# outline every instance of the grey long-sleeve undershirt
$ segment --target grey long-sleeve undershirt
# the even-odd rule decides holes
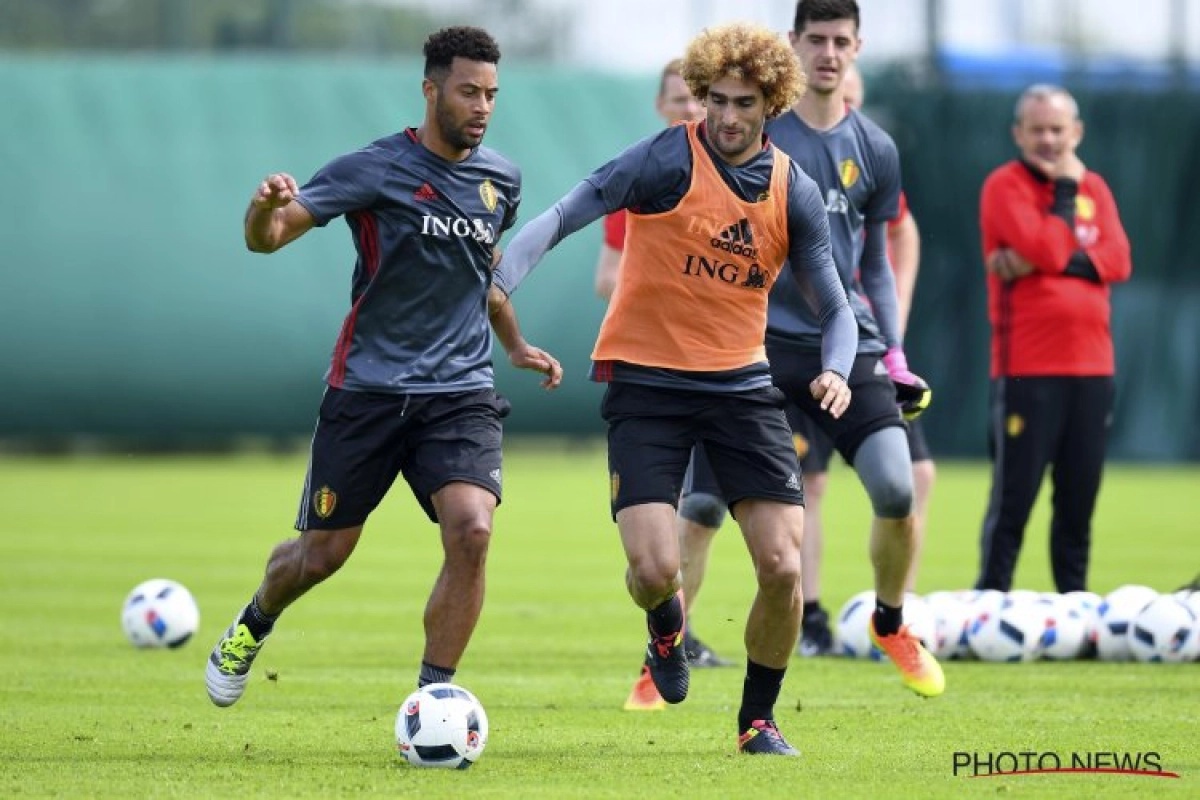
[[[493,283],[509,296],[546,254],[563,239],[610,212],[599,189],[589,179],[580,183],[549,209],[527,223],[509,243],[494,274]],[[797,282],[803,295],[821,317],[822,331],[822,359],[824,368],[848,377],[857,345],[858,329],[839,277],[825,245],[826,262],[812,265],[811,242],[792,237],[788,255],[794,266],[789,272]],[[811,216],[815,224],[825,225],[825,212],[815,185],[805,177],[815,203]],[[826,243],[828,239],[827,227],[820,227],[825,233]]]

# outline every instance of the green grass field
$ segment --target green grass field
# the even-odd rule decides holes
[[[0,797],[636,797],[1047,797],[1200,796],[1200,665],[948,663],[946,696],[926,702],[902,689],[890,665],[837,659],[793,660],[776,715],[801,759],[750,759],[733,755],[741,669],[696,671],[687,702],[661,713],[624,713],[620,707],[639,665],[645,622],[624,592],[620,546],[608,513],[603,449],[563,450],[513,442],[506,459],[506,502],[497,516],[484,615],[457,678],[484,702],[492,723],[489,748],[476,768],[461,773],[405,766],[393,751],[393,723],[400,702],[414,686],[421,647],[421,613],[439,558],[436,531],[400,484],[372,519],[358,551],[342,572],[289,609],[256,665],[247,695],[232,709],[216,709],[205,696],[202,671],[211,644],[257,585],[270,546],[288,536],[304,467],[303,456],[203,458],[110,457],[0,460],[5,500],[0,551],[6,577],[0,586],[4,680],[0,689]],[[1110,466],[1097,515],[1091,589],[1102,593],[1128,582],[1172,590],[1200,571],[1200,544],[1195,521],[1200,469]],[[966,588],[975,575],[977,533],[988,482],[982,465],[942,464],[919,590]],[[177,578],[193,591],[203,611],[198,638],[177,651],[136,651],[124,642],[119,623],[121,601],[134,584],[151,577]],[[1179,779],[1118,775],[954,776],[952,759],[955,752],[1154,753]],[[871,583],[865,547],[869,508],[853,475],[840,467],[830,483],[823,602],[832,609]],[[722,654],[740,655],[742,622],[753,588],[748,559],[734,525],[720,533],[692,622]],[[1017,582],[1021,588],[1050,589],[1044,501],[1030,527]]]

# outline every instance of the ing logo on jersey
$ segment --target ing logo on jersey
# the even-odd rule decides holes
[[[490,222],[482,219],[468,219],[459,217],[424,215],[422,219],[421,234],[441,238],[457,237],[462,238],[471,238],[489,245],[494,243],[497,238],[496,230]]]
[[[853,159],[845,159],[839,165],[839,176],[842,186],[847,189],[853,186],[858,180],[861,174],[860,168]]]
[[[498,193],[490,180],[485,179],[479,188],[479,196],[489,212],[494,212],[498,202]]]
[[[761,267],[756,261],[759,254],[755,234],[748,218],[744,217],[728,224],[715,222],[701,217],[693,217],[688,219],[688,233],[703,235],[712,249],[751,261],[749,265],[710,254],[687,254],[682,273],[689,276],[713,278],[728,284],[734,284],[753,289],[765,289],[771,280],[771,273]]]
[[[762,289],[766,287],[766,274],[756,262],[750,265],[746,279],[742,282],[742,286],[750,288]]]
[[[825,202],[825,209],[828,214],[847,214],[849,210],[849,202],[844,193],[835,187],[831,187],[826,191]]]

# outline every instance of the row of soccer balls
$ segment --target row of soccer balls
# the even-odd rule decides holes
[[[1041,659],[1062,660],[1095,657],[1105,661],[1181,662],[1200,660],[1200,592],[1181,591],[1164,595],[1147,586],[1129,584],[1120,587],[1103,596],[1091,592],[1043,593],[1028,591],[939,591],[923,596],[908,593],[903,606],[904,621],[930,651],[942,659],[975,659],[994,662],[1023,662]],[[867,628],[875,603],[874,592],[868,590],[851,597],[838,612],[834,652],[846,656],[879,660],[886,657],[871,644]]]
[[[482,754],[488,740],[488,720],[482,705],[469,690],[450,684],[431,684],[412,693],[403,703],[398,713],[395,728],[397,751],[406,761],[417,766],[464,769],[475,763]],[[122,607],[121,621],[123,630],[130,643],[139,648],[176,648],[188,643],[198,628],[200,615],[197,603],[188,589],[177,581],[158,578],[139,583],[127,596]]]

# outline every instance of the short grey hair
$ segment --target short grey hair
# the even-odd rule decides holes
[[[1079,115],[1078,105],[1072,95],[1065,89],[1057,85],[1045,83],[1038,83],[1030,86],[1023,91],[1016,103],[1014,109],[1014,122],[1020,124],[1025,106],[1034,101],[1045,101],[1060,97],[1064,98],[1074,119],[1078,119]]]

